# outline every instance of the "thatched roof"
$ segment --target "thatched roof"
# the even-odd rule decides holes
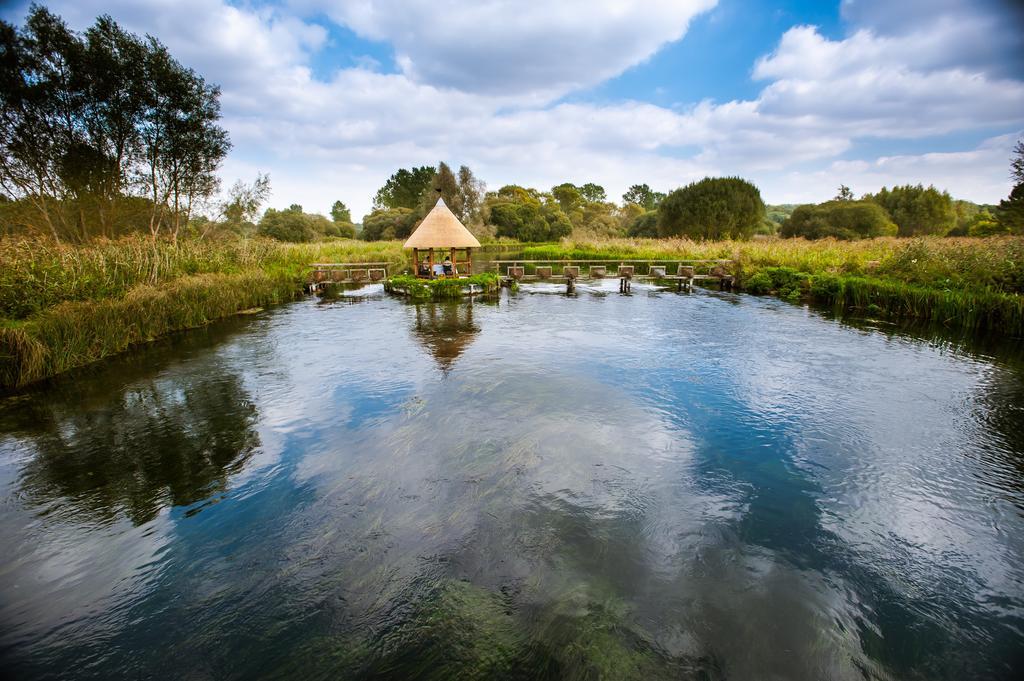
[[[458,219],[445,204],[443,199],[439,198],[435,206],[426,216],[404,244],[404,248],[428,249],[433,248],[471,248],[480,247],[480,243]]]

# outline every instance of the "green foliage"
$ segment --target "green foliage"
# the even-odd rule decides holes
[[[508,237],[527,242],[554,241],[568,235],[572,230],[572,225],[566,215],[557,204],[541,204],[531,197],[521,204],[508,201],[493,203],[490,207],[490,222],[496,226],[496,235],[500,237]]]
[[[159,41],[151,37],[141,38],[121,29],[110,17],[102,16],[83,34],[72,32],[58,16],[34,4],[22,29],[0,21],[0,52],[4,60],[0,85],[0,135],[5,153],[0,154],[0,182],[17,199],[26,199],[35,210],[34,221],[55,239],[81,242],[97,236],[116,237],[113,226],[126,196],[147,196],[151,204],[146,228],[155,235],[166,227],[176,237],[182,225],[187,224],[195,204],[213,195],[219,184],[216,172],[230,145],[226,131],[219,127],[219,90],[176,61]]]
[[[574,211],[581,208],[584,202],[583,196],[577,187],[571,183],[563,183],[552,188],[551,193],[554,198],[559,204],[560,208],[568,215]]]
[[[309,263],[330,261],[405,262],[400,243],[367,245],[352,241],[314,244],[286,244],[264,239],[194,240],[153,240],[138,236],[73,248],[56,244],[51,239],[0,239],[0,387],[18,385],[44,378],[122,351],[130,345],[151,340],[171,331],[197,326],[244,309],[285,301],[300,295],[309,275]]]
[[[364,217],[360,237],[365,240],[370,241],[398,239],[405,239],[411,234],[416,223],[419,219],[419,214],[408,208],[374,210],[371,214]]]
[[[587,183],[577,188],[585,201],[592,202],[603,202],[607,201],[606,191],[603,187],[594,183]]]
[[[329,235],[341,236],[340,228],[322,215],[304,213],[300,205],[293,205],[284,210],[267,209],[257,228],[257,234],[281,241],[300,243],[305,242],[315,241]]]
[[[492,294],[498,291],[500,284],[498,276],[492,272],[485,272],[462,278],[421,279],[411,275],[399,275],[388,278],[385,282],[385,289],[389,292],[400,292],[415,300],[446,299],[459,298],[466,294],[470,285],[482,288],[484,292]]]
[[[244,236],[250,236],[255,233],[257,227],[254,223],[257,218],[260,208],[266,201],[270,194],[270,179],[268,174],[258,174],[253,183],[249,185],[239,180],[229,189],[226,199],[220,204],[220,213],[223,220],[220,226],[227,231]]]
[[[1024,334],[1024,237],[994,237],[983,239],[925,238],[906,240],[879,238],[854,241],[781,239],[747,241],[635,240],[606,240],[523,248],[523,259],[638,259],[651,260],[732,258],[744,289],[760,292],[776,291],[793,300],[809,295],[814,300],[897,316],[932,319],[969,328],[988,329],[1007,334]]]
[[[871,201],[844,200],[831,201],[815,205],[804,205],[796,208],[789,219],[781,226],[780,233],[782,237],[802,237],[813,239],[828,237],[843,239],[853,239],[896,235],[897,229],[881,206]]]
[[[350,211],[342,201],[339,200],[334,202],[330,212],[332,220],[337,223],[351,223],[352,221]]]
[[[853,201],[855,197],[853,193],[849,187],[845,185],[840,185],[837,191],[837,195],[832,199],[835,201]]]
[[[1011,159],[1011,176],[1014,182],[1018,185],[1024,184],[1024,138],[1016,142]]]
[[[984,237],[1011,234],[1011,227],[998,221],[988,210],[981,210],[973,216],[971,220],[966,224],[967,235],[973,237]]]
[[[414,210],[420,205],[424,194],[431,188],[436,171],[434,167],[429,166],[413,167],[410,171],[403,168],[396,171],[378,191],[375,196],[373,204],[375,210],[404,208]]]
[[[660,236],[685,236],[698,239],[744,238],[749,237],[765,216],[765,208],[758,189],[752,184],[739,178],[706,178],[670,193],[660,205],[658,211],[658,232]]]
[[[875,195],[865,195],[864,199],[873,201],[884,208],[898,227],[898,236],[943,235],[955,227],[957,219],[952,200],[948,192],[939,192],[933,185],[926,188],[920,185],[895,186],[890,190],[884,187]]]
[[[622,199],[624,204],[635,204],[640,206],[646,211],[652,211],[656,210],[661,201],[666,197],[666,194],[654,191],[646,184],[637,184],[632,186],[623,194]]]
[[[997,210],[998,223],[1006,230],[1015,234],[1024,234],[1024,181],[1020,181],[1012,190],[1008,198],[1001,201]],[[1018,142],[1018,148],[1024,143]]]
[[[628,236],[637,237],[654,238],[658,236],[658,214],[656,210],[650,210],[636,217],[629,226],[627,232]]]
[[[485,188],[484,183],[476,178],[468,166],[461,165],[458,172],[458,190],[460,199],[458,204],[462,211],[455,213],[467,227],[481,222]]]

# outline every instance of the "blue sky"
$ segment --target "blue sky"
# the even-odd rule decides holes
[[[555,3],[467,0],[54,0],[45,3],[79,30],[106,12],[129,30],[157,35],[182,62],[222,86],[224,121],[235,145],[222,171],[226,184],[269,171],[277,207],[297,203],[322,212],[339,197],[359,216],[368,211],[373,193],[397,167],[444,162],[469,165],[492,189],[511,182],[545,189],[562,181],[599,182],[616,198],[633,182],[668,190],[708,175],[740,175],[757,183],[768,202],[805,202],[829,199],[841,182],[860,194],[900,182],[934,184],[958,197],[992,203],[1009,193],[1009,152],[1024,128],[1024,8],[1011,0],[862,0],[754,2],[750,0],[565,0]],[[28,3],[19,1],[3,10],[5,18],[20,24]]]

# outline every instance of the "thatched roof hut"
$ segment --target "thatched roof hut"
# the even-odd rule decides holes
[[[476,248],[482,246],[479,242],[446,205],[442,198],[438,198],[436,205],[426,216],[404,244],[404,248],[425,249]]]
[[[470,248],[480,248],[480,243],[447,206],[441,197],[434,207],[424,218],[405,243],[403,247],[413,249],[413,268],[418,275],[423,274],[419,261],[419,251],[424,250],[429,253],[424,261],[434,268],[434,250],[447,251],[454,267],[457,250],[464,250],[467,269],[471,273]]]

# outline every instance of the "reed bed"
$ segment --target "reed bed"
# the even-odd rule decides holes
[[[284,244],[267,240],[181,241],[177,244],[140,238],[128,238],[80,247],[59,246],[44,240],[3,240],[0,244],[0,388],[17,387],[79,367],[177,330],[197,327],[243,310],[291,300],[301,294],[312,262],[403,262],[404,256],[399,242],[365,242],[341,240],[309,244]]]
[[[62,302],[96,300],[122,296],[137,285],[169,282],[180,277],[206,273],[238,273],[249,270],[282,271],[301,279],[309,263],[317,261],[373,261],[403,262],[404,258],[399,242],[366,242],[343,240],[306,244],[286,244],[264,239],[238,239],[215,241],[182,240],[176,244],[139,237],[131,237],[112,241],[102,241],[79,247],[55,244],[51,241],[38,239],[0,239],[0,318],[23,319]]]
[[[560,244],[525,248],[524,259],[734,259],[739,286],[755,293],[774,293],[793,301],[805,299],[897,317],[907,317],[935,321],[951,326],[996,331],[1013,335],[1024,335],[1024,238],[929,238],[912,239],[882,238],[857,241],[786,239],[702,242],[686,240],[622,239],[567,241]]]

